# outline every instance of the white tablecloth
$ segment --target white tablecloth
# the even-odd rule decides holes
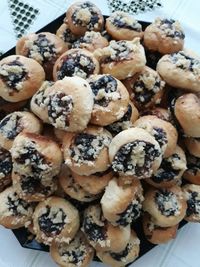
[[[173,241],[165,245],[158,246],[134,263],[132,267],[200,267],[200,262],[199,258],[200,252],[200,225],[190,223],[179,231],[177,238]],[[176,18],[181,22],[185,30],[186,36],[186,47],[194,50],[200,54],[200,1],[196,0],[162,0],[163,6],[158,9],[138,14],[135,17],[140,20],[151,21],[157,16],[165,16],[169,18]],[[34,251],[21,248],[18,242],[10,230],[0,227],[0,267],[56,267],[55,263],[51,259],[48,253]],[[26,12],[29,9],[32,15],[31,20],[26,23],[27,24],[25,32],[34,32],[64,13],[68,5],[74,1],[60,0],[47,0],[43,1],[39,0],[26,0],[27,6],[23,6]],[[15,13],[19,11],[13,11],[13,6],[20,2],[23,4],[22,0],[0,0],[0,52],[3,53],[15,45],[16,41],[16,37],[19,33],[20,23],[20,14]],[[104,14],[109,14],[110,10],[108,6],[108,1],[104,0],[95,0],[94,2],[99,6]],[[101,267],[106,265],[94,262],[90,265],[93,267]],[[129,4],[132,1],[126,0],[121,0]],[[17,15],[19,16],[18,21],[15,20]]]

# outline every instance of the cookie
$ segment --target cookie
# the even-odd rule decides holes
[[[143,36],[142,25],[135,20],[132,16],[125,12],[121,11],[116,11],[110,15],[106,20],[106,22],[105,27],[107,32],[111,35],[113,39],[118,40],[132,40],[136,37],[142,38]]]
[[[176,186],[173,186],[169,188],[162,188],[158,189],[150,188],[145,195],[145,199],[143,203],[143,210],[149,213],[152,217],[152,219],[153,223],[159,226],[164,227],[170,227],[176,225],[185,217],[186,213],[187,205],[186,200],[182,191],[180,187]]]
[[[72,33],[78,36],[85,35],[83,34],[87,31],[101,31],[104,21],[102,14],[98,7],[93,3],[89,1],[81,1],[73,4],[69,7],[66,13],[66,20]]]
[[[53,73],[53,77],[55,81],[58,80],[62,80],[65,76],[70,77],[77,76],[82,78],[85,79],[94,74],[98,74],[100,70],[99,69],[99,63],[94,56],[93,53],[92,53],[87,50],[83,49],[76,48],[78,49],[71,49],[66,52],[59,57],[56,62],[54,66]]]
[[[34,212],[33,217],[34,230],[36,234],[36,240],[43,243],[47,245],[51,245],[52,241],[60,242],[64,242],[68,243],[73,240],[79,228],[79,214],[77,209],[68,201],[62,198],[57,197],[53,196],[53,197],[48,198],[42,202],[37,205]]]
[[[131,128],[123,131],[118,134],[113,138],[109,147],[109,156],[112,168],[116,172],[120,175],[132,176],[138,179],[142,179],[151,177],[155,173],[159,167],[161,162],[162,156],[161,148],[155,138],[151,136],[148,132],[142,129],[135,127],[136,128]]]
[[[34,93],[39,89],[45,78],[45,74],[43,68],[35,60],[19,55],[12,55],[2,59],[0,62],[0,96],[7,101],[12,102],[19,102],[31,98]]]
[[[140,217],[142,206],[142,201],[144,200],[143,195],[143,190],[139,180],[133,179],[131,184],[121,184],[119,179],[114,178],[108,184],[102,197],[100,202],[102,207],[103,214],[106,219],[114,225],[118,225],[123,227],[128,225]],[[126,180],[126,177],[123,178]]]
[[[96,49],[105,47],[109,44],[106,38],[102,36],[100,32],[90,31],[86,31],[88,32],[85,32],[84,36],[81,37],[76,41],[72,44],[72,48],[78,48],[85,49],[91,52],[94,52]]]
[[[104,264],[115,267],[122,267],[127,265],[128,264],[133,262],[139,256],[140,246],[140,241],[135,232],[133,231],[135,230],[131,230],[131,236],[129,241],[125,249],[118,253],[116,253],[108,251],[105,252],[97,251],[97,256]]]
[[[17,111],[7,115],[4,119],[0,121],[0,146],[7,150],[11,149],[14,139],[22,132],[26,132],[38,134],[41,133],[42,129],[42,125],[40,121],[32,113],[25,111]]]
[[[94,53],[95,57],[99,60],[102,74],[109,74],[120,80],[127,79],[125,78],[131,77],[138,72],[142,71],[146,63],[146,60],[143,46],[140,43],[139,38],[135,38],[134,40],[130,41],[123,40],[117,41],[112,40],[107,47],[101,49],[97,49]]]
[[[64,79],[56,82],[51,88],[47,89],[47,99],[43,102],[45,107],[45,112],[47,107],[48,122],[56,128],[67,131],[74,132],[79,132],[84,130],[87,126],[90,120],[94,102],[93,98],[93,94],[88,82],[83,79],[79,77],[65,77]]]
[[[191,184],[187,184],[183,186],[183,189],[184,195],[187,201],[187,208],[186,215],[184,219],[190,222],[200,222],[200,186],[198,185]]]
[[[84,214],[82,226],[82,230],[90,244],[98,251],[108,251],[119,252],[124,249],[127,245],[130,238],[130,225],[129,225],[125,227],[114,226],[105,220],[102,214],[101,210],[100,205],[90,205],[84,212]],[[118,240],[118,242],[115,241]]]
[[[122,118],[106,126],[105,128],[114,136],[121,132],[122,131],[130,128],[133,127],[134,122],[138,119],[139,115],[139,113],[137,109],[133,104],[132,102],[129,102],[128,109],[127,111]]]
[[[10,184],[11,184],[12,179],[11,181],[12,165],[12,160],[10,152],[6,150],[1,147],[0,148],[0,192],[1,192]]]
[[[93,126],[89,126],[84,132],[80,133],[66,133],[63,142],[63,146],[64,158],[65,162],[72,171],[80,175],[86,175],[88,176],[97,172],[103,172],[107,170],[110,166],[108,152],[108,147],[111,141],[112,137],[110,133],[106,130],[101,127]]]
[[[176,238],[178,227],[178,225],[176,225],[169,227],[161,227],[153,223],[152,218],[148,213],[144,213],[144,217],[143,215],[142,220],[144,234],[146,238],[150,243],[155,244],[163,244],[168,242],[171,240]]]
[[[57,242],[53,241],[50,248],[50,254],[52,258],[58,265],[62,266],[77,267],[75,266],[83,267],[88,267],[93,258],[94,254],[94,250],[89,244],[85,237],[81,231],[79,231],[74,238],[69,244],[65,242]]]
[[[58,180],[61,187],[67,195],[68,195],[72,198],[77,200],[81,202],[90,202],[94,200],[99,198],[100,196],[95,194],[91,194],[83,188],[75,181],[73,173],[71,173],[70,169],[65,165],[63,165],[59,174]]]
[[[186,180],[193,184],[200,185],[200,158],[189,154],[186,154],[187,162],[187,170],[184,172],[183,177]]]
[[[162,188],[169,187],[175,185],[180,185],[181,183],[182,176],[184,172],[187,168],[186,163],[187,165],[185,153],[182,148],[177,145],[175,150],[173,154],[169,157],[163,159],[159,168],[155,174],[150,178],[145,181],[157,188]]]
[[[6,189],[2,192],[0,194],[0,204],[1,202],[0,209],[0,225],[10,229],[16,229],[22,227],[26,224],[28,224],[31,220],[33,212],[33,206],[25,201],[19,198],[14,187],[12,186]]]
[[[158,62],[157,66],[157,70],[158,72],[165,81],[167,83],[171,86],[177,88],[184,89],[191,92],[199,92],[200,84],[200,58],[192,56],[186,52],[182,51],[168,55],[163,56]]]
[[[127,90],[123,84],[118,80],[112,76],[104,74],[105,75],[93,75],[89,77],[88,81],[93,92],[94,96],[94,104],[90,122],[92,124],[103,126],[108,125],[122,118],[127,111],[129,102],[129,95]]]
[[[16,48],[16,54],[19,55],[34,59],[36,61],[41,65],[42,65],[45,71],[47,79],[51,79],[52,77],[53,66],[58,57],[63,54],[67,49],[68,51],[68,45],[64,41],[54,34],[47,32],[43,32],[39,33],[32,33],[22,37],[17,41]]]
[[[162,54],[170,54],[176,52],[177,52],[183,49],[185,36],[184,32],[180,24],[177,20],[162,18],[156,18],[156,20],[148,26],[146,28],[144,32],[144,44],[146,48],[152,51],[157,51]]]
[[[57,28],[56,35],[66,43],[67,43],[68,47],[71,48],[72,43],[76,41],[78,37],[72,33],[69,27],[69,25],[65,19],[62,25],[61,23],[61,25],[58,29]]]
[[[152,135],[160,145],[163,155],[164,158],[171,156],[174,152],[177,144],[178,134],[176,128],[170,123],[151,115],[146,115],[148,116],[143,116],[139,118],[139,119],[135,121],[134,126],[137,127],[144,129]]]
[[[163,95],[165,83],[160,76],[156,71],[146,66],[142,71],[136,74],[132,77],[124,80],[123,82],[130,94],[130,98],[139,110],[143,110],[146,108],[150,108],[156,105],[160,104]]]

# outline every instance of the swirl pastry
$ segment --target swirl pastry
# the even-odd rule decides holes
[[[45,74],[43,68],[35,60],[19,55],[13,55],[6,57],[0,61],[0,96],[7,101],[12,102],[19,102],[28,99],[39,89],[45,78]]]

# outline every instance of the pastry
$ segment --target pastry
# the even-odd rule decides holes
[[[0,193],[0,204],[1,202],[0,209],[0,225],[10,229],[16,229],[22,227],[26,224],[28,224],[31,220],[33,212],[33,206],[25,201],[19,198],[13,186],[6,188],[3,192]]]
[[[165,81],[167,83],[171,86],[176,88],[185,89],[192,92],[199,92],[200,84],[200,58],[194,57],[183,51],[182,51],[168,55],[163,56],[158,62],[157,66],[157,70],[158,72]]]
[[[50,248],[50,253],[52,258],[59,266],[78,267],[88,267],[93,258],[94,254],[94,250],[89,244],[85,237],[81,231],[79,231],[74,238],[69,244],[65,242],[57,242],[53,241]]]
[[[151,115],[146,115],[148,116],[143,116],[139,118],[139,119],[135,121],[134,126],[139,128],[143,128],[153,136],[159,144],[161,148],[163,155],[164,158],[171,156],[174,152],[177,144],[178,134],[176,128],[170,123]]]
[[[87,31],[101,31],[101,30],[103,26],[104,20],[100,10],[99,9],[95,4],[89,1],[81,1],[73,4],[69,7],[66,13],[66,20],[72,33],[78,36],[85,35],[83,34]]]
[[[184,195],[187,201],[187,207],[186,216],[184,219],[190,222],[200,222],[200,186],[198,185],[191,184],[187,184],[183,186],[183,189]]]
[[[73,173],[73,177],[77,184],[79,184],[83,189],[91,194],[95,194],[94,195],[101,193],[104,190],[108,183],[112,178],[113,177],[113,173],[109,167],[106,171],[100,172],[95,173],[88,176],[75,173],[76,172],[71,172]]]
[[[28,99],[39,89],[45,78],[45,74],[43,68],[35,60],[18,55],[13,55],[6,57],[0,61],[0,96],[7,101],[12,102],[19,102]]]
[[[176,146],[176,148],[174,152],[170,157],[166,158],[163,159],[159,168],[155,174],[150,178],[145,181],[157,188],[163,188],[172,186],[181,183],[181,179],[184,172],[187,168],[186,163],[186,157],[184,152],[182,148],[178,146]]]
[[[93,92],[94,96],[94,104],[90,122],[96,125],[105,126],[110,124],[122,118],[127,111],[129,102],[129,95],[127,90],[123,84],[118,80],[112,76],[104,74],[105,75],[93,75],[89,77],[88,81]]]
[[[101,127],[93,126],[89,126],[84,132],[80,133],[66,133],[63,140],[63,149],[65,162],[73,172],[75,172],[80,175],[88,175],[94,174],[97,172],[102,172],[107,170],[110,166],[108,152],[108,147],[111,141],[112,137],[110,133],[106,130]]]
[[[114,225],[126,226],[130,224],[138,218],[140,217],[142,206],[142,201],[144,200],[143,195],[143,190],[139,180],[133,179],[131,184],[120,184],[120,180],[115,178],[110,181],[105,189],[105,192],[102,197],[100,202],[102,207],[103,214],[106,219]]]
[[[129,176],[130,175],[136,178],[140,179],[144,178],[148,178],[156,172],[160,165],[162,157],[161,149],[158,143],[146,130],[135,127],[136,128],[131,128],[123,131],[118,134],[113,138],[109,147],[109,156],[112,167],[113,170],[121,175]]]
[[[149,109],[148,109],[143,112],[142,111],[142,115],[152,115],[158,117],[160,119],[164,120],[168,122],[171,122],[172,121],[171,114],[169,110],[161,107],[154,107]]]
[[[114,226],[105,220],[102,214],[101,210],[100,205],[91,205],[84,211],[84,215],[82,227],[82,231],[83,231],[90,244],[98,251],[106,251],[119,252],[125,249],[130,238],[130,225],[125,226],[127,227],[122,227]]]
[[[13,164],[13,173],[12,177],[13,183],[20,197],[28,201],[41,201],[50,195],[55,191],[57,187],[56,185],[55,176],[58,175],[62,161],[62,155],[61,151],[59,147],[55,142],[48,138],[43,136],[29,133],[22,133],[15,138],[11,151],[11,153]]]
[[[47,245],[51,245],[52,241],[60,242],[64,242],[68,243],[73,240],[79,228],[79,214],[77,209],[68,201],[62,198],[57,197],[53,196],[48,198],[42,202],[37,205],[33,214],[33,218],[34,230],[36,234],[36,240],[43,243]]]
[[[51,123],[49,122],[48,113],[48,109],[47,107],[48,99],[47,100],[48,93],[46,92],[51,91],[51,88],[54,84],[54,82],[50,81],[44,81],[39,89],[33,96],[30,103],[31,111],[37,116],[45,123]]]
[[[48,120],[50,124],[59,129],[72,132],[82,131],[86,128],[89,121],[90,120],[93,107],[93,94],[88,82],[83,79],[79,77],[66,77],[62,80],[58,81],[52,86],[47,91],[47,98],[44,102],[45,106],[47,106],[48,116]]]
[[[186,154],[187,162],[187,169],[184,173],[183,175],[184,179],[190,182],[191,183],[198,185],[200,185],[200,158],[194,156],[189,154]]]
[[[62,25],[61,23],[61,25],[58,29],[57,28],[56,35],[66,43],[67,43],[68,47],[72,48],[71,47],[71,44],[77,40],[77,36],[72,33],[69,27],[69,25],[65,19]]]
[[[54,131],[54,134],[56,138],[57,143],[62,144],[64,136],[65,136],[66,132],[66,131],[59,129],[53,127]]]
[[[152,217],[152,219],[153,223],[159,226],[164,227],[170,227],[176,225],[185,217],[186,213],[187,205],[186,200],[182,191],[180,187],[176,186],[173,186],[169,188],[162,188],[158,189],[150,188],[145,195],[145,199],[143,202],[143,210],[149,213]]]
[[[134,75],[134,76],[123,81],[124,84],[128,90],[130,94],[131,99],[138,109],[143,110],[145,109],[143,108],[151,108],[151,107],[160,103],[162,98],[164,89],[165,83],[156,71],[146,66],[142,71]]]
[[[148,49],[152,51],[157,51],[161,53],[162,54],[169,54],[175,52],[177,52],[183,49],[185,35],[181,26],[179,22],[172,19],[158,18],[156,18],[156,19],[153,23],[146,27],[145,31],[144,32],[144,46]]]
[[[54,66],[53,74],[54,80],[60,80],[67,76],[68,77],[78,76],[84,79],[88,78],[90,75],[99,73],[99,63],[93,55],[92,53],[84,49],[80,49],[76,48],[78,49],[71,49],[66,52],[59,57]]]
[[[118,40],[132,40],[136,37],[142,38],[143,36],[142,25],[137,21],[130,15],[129,14],[122,11],[117,11],[113,13],[106,19],[106,23],[105,25],[106,31],[111,35],[113,39]]]
[[[7,150],[11,149],[14,139],[22,132],[26,132],[39,134],[40,133],[42,129],[42,125],[40,121],[31,113],[26,111],[17,111],[7,115],[4,119],[0,121],[0,146]]]
[[[143,227],[144,234],[147,239],[150,243],[157,244],[161,244],[169,242],[171,240],[176,238],[178,228],[178,224],[170,227],[161,227],[153,223],[151,216],[147,213],[145,213],[142,219]]]
[[[6,150],[0,147],[0,192],[1,192],[10,184],[11,184],[12,179],[11,181],[12,165],[12,159],[9,151]]]
[[[71,173],[70,169],[65,165],[63,165],[59,174],[59,183],[66,194],[70,196],[72,198],[77,200],[81,202],[90,202],[100,197],[98,196],[100,195],[92,194],[91,194],[82,187],[75,181],[73,173]]]
[[[140,43],[139,38],[135,38],[134,40],[130,41],[123,40],[117,41],[112,40],[107,47],[101,49],[97,49],[94,53],[95,57],[99,60],[102,74],[109,74],[120,80],[127,79],[125,78],[131,77],[138,72],[142,71],[146,63],[146,60],[143,46]]]
[[[197,138],[188,137],[184,138],[184,143],[186,147],[190,154],[196,157],[199,157],[200,159],[200,139],[198,138]]]
[[[33,59],[43,66],[44,70],[45,70],[46,76],[49,79],[53,78],[52,77],[53,66],[58,57],[63,54],[67,49],[68,51],[68,45],[64,41],[54,34],[47,32],[42,32],[40,33],[32,33],[22,37],[17,41],[16,48],[16,54],[18,55],[22,55]]]
[[[127,111],[122,118],[106,126],[105,128],[114,136],[121,132],[122,131],[130,128],[133,127],[134,122],[138,119],[139,115],[139,113],[137,109],[132,102],[129,102],[128,109]]]
[[[135,232],[133,231],[135,230],[131,230],[131,236],[129,241],[125,249],[118,253],[111,252],[109,251],[104,252],[100,251],[97,251],[97,257],[105,264],[109,266],[116,267],[121,267],[125,266],[130,263],[131,263],[139,256],[140,246],[140,241]]]
[[[94,52],[96,49],[105,47],[109,44],[106,38],[102,36],[100,32],[90,31],[86,31],[88,32],[85,32],[84,36],[81,37],[76,41],[72,44],[72,48],[78,48],[85,49],[91,52]]]

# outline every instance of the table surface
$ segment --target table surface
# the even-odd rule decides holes
[[[0,0],[0,9],[1,13],[0,18],[0,53],[4,53],[15,45],[18,36],[23,33],[34,32],[41,28],[65,12],[66,8],[74,1],[60,0],[25,0]],[[176,239],[165,245],[159,245],[130,266],[137,267],[200,267],[199,259],[200,251],[200,224],[189,223],[180,230]],[[189,48],[200,54],[200,21],[199,17],[200,1],[196,0],[175,0],[160,1],[146,0],[149,7],[152,3],[161,2],[162,6],[153,10],[135,14],[135,18],[146,21],[151,21],[158,16],[178,19],[181,23],[185,31],[186,35],[185,47]],[[55,267],[56,265],[51,259],[48,253],[39,252],[22,248],[10,230],[0,227],[0,267]],[[101,9],[104,15],[108,15],[110,10],[121,3],[127,8],[139,3],[141,9],[141,0],[96,0],[94,1]],[[29,12],[29,19],[24,23],[19,19],[23,16],[24,12]],[[100,263],[92,262],[91,267],[102,267],[106,265]]]

